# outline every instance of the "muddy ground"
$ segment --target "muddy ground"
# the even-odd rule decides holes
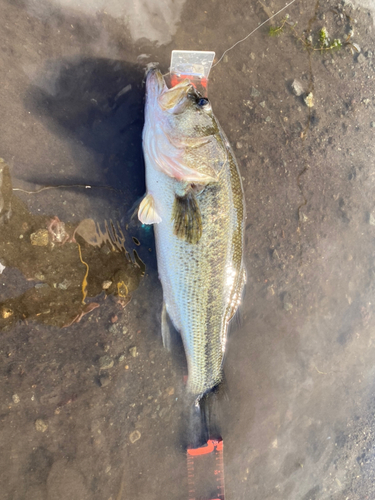
[[[0,155],[9,166],[15,199],[6,230],[0,226],[0,262],[5,268],[0,277],[1,326],[0,339],[0,498],[6,500],[56,500],[187,499],[187,478],[183,439],[184,362],[162,349],[159,318],[162,300],[152,234],[131,218],[132,206],[144,192],[144,171],[141,149],[145,63],[155,60],[167,72],[171,49],[215,50],[219,54],[282,6],[283,2],[213,2],[138,3],[139,7],[114,4],[22,0],[1,2],[0,55]],[[374,383],[375,221],[374,192],[375,76],[374,13],[366,3],[300,0],[287,9],[295,32],[287,24],[281,36],[270,37],[266,26],[228,54],[210,75],[209,96],[215,113],[233,145],[243,177],[247,204],[246,257],[248,280],[239,323],[230,335],[225,366],[225,394],[220,403],[227,499],[361,500],[374,498]],[[105,228],[105,220],[123,233],[125,242],[108,235],[103,253],[89,234],[72,241],[75,228],[89,219]],[[320,28],[348,43],[339,50],[316,50]],[[69,239],[50,224],[57,217],[64,223]],[[31,245],[31,235],[40,231],[45,244]],[[297,97],[291,87],[296,78],[304,93]],[[308,107],[303,98],[312,91],[315,106]],[[80,185],[34,192],[43,186]],[[82,298],[88,260],[87,299]],[[281,26],[284,12],[272,25]],[[99,291],[108,280],[113,288]],[[145,273],[133,250],[146,266]]]

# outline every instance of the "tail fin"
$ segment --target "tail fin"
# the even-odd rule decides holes
[[[185,441],[188,449],[198,448],[206,444],[209,439],[221,439],[221,435],[219,421],[218,403],[220,386],[218,386],[202,396],[195,399],[192,404],[191,399],[186,412],[187,416],[186,435]]]

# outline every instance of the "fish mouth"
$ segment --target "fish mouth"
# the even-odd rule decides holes
[[[157,101],[161,110],[170,112],[168,113],[179,114],[184,110],[188,94],[195,90],[189,79],[184,80],[180,82],[172,88],[168,88],[161,72],[156,68],[150,68],[146,76],[146,88],[147,100]]]
[[[158,97],[163,91],[168,90],[163,76],[161,71],[154,67],[149,69],[146,75],[146,88],[147,96]]]

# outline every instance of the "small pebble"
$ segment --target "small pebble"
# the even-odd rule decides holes
[[[352,44],[351,44],[356,52],[356,53],[360,53],[361,52],[361,48],[358,44],[353,42]]]
[[[34,233],[33,232],[30,236],[31,244],[35,246],[47,246],[49,241],[48,232],[48,230],[44,229],[40,229]]]
[[[43,434],[48,428],[48,423],[42,419],[37,419],[35,422],[35,428],[38,432],[42,432]]]
[[[373,128],[375,128],[375,122],[373,121],[370,122],[370,127]]]
[[[139,354],[137,350],[137,348],[138,347],[134,346],[130,348],[129,347],[129,352],[131,355],[131,356],[135,358],[135,356],[136,358]]]
[[[107,375],[103,375],[99,377],[99,382],[101,387],[105,387],[105,386],[109,385],[110,381],[110,377]]]
[[[13,394],[12,397],[13,402],[16,404],[18,404],[20,402],[20,398],[17,394]]]
[[[310,108],[314,106],[314,100],[313,93],[311,92],[305,96],[304,97],[304,101],[308,108],[309,106]]]
[[[133,444],[141,438],[141,434],[138,430],[134,430],[129,436],[129,439],[132,444]]]
[[[114,363],[113,359],[110,356],[106,355],[99,358],[99,365],[101,370],[104,370],[109,369],[113,367]]]
[[[291,85],[292,92],[297,96],[301,96],[304,92],[304,89],[302,84],[299,80],[295,79],[294,79]]]
[[[272,258],[278,260],[280,259],[279,255],[277,251],[277,249],[274,249],[272,252]]]
[[[4,319],[6,319],[12,316],[13,314],[13,310],[5,306],[2,306],[0,309],[0,316]]]
[[[102,289],[105,290],[109,289],[112,284],[112,281],[108,280],[107,280],[103,282],[102,285]]]
[[[375,218],[373,214],[371,213],[370,212],[369,219],[369,224],[373,226],[375,226]]]
[[[265,108],[266,105],[265,101],[263,101],[259,103],[261,107]]]
[[[256,97],[260,96],[260,94],[259,90],[254,87],[252,87],[251,90],[251,97]]]
[[[67,290],[70,285],[70,281],[66,279],[65,278],[62,282],[57,285],[59,289],[63,290]]]

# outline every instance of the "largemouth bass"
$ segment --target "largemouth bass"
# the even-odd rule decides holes
[[[146,90],[145,123],[143,133],[143,146],[146,169],[146,180],[147,192],[139,208],[138,217],[143,224],[154,224],[159,278],[162,284],[164,301],[162,317],[162,330],[164,345],[169,346],[168,316],[181,335],[187,360],[188,372],[187,390],[197,401],[221,382],[228,326],[239,305],[245,280],[245,272],[243,262],[243,241],[245,209],[242,183],[235,157],[227,139],[212,111],[210,102],[199,94],[188,80],[183,81],[172,88],[168,88],[160,71],[152,68],[147,75]]]

